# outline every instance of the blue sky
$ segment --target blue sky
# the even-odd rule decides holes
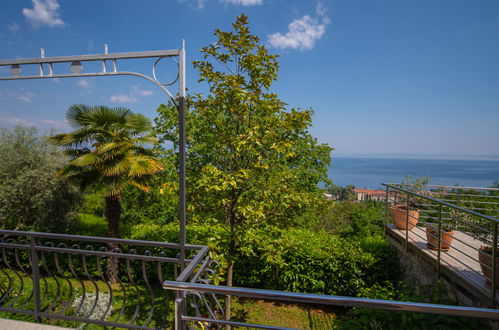
[[[120,52],[179,48],[185,38],[189,63],[201,57],[198,49],[214,41],[213,30],[217,28],[228,30],[236,15],[243,12],[249,16],[251,31],[259,36],[272,52],[280,55],[280,78],[272,89],[291,107],[314,108],[315,114],[312,132],[321,142],[327,143],[337,150],[332,155],[382,155],[409,154],[427,157],[493,157],[499,155],[499,2],[495,0],[321,0],[175,0],[121,1],[19,0],[2,2],[0,13],[0,59],[38,57],[43,46],[47,57],[52,56],[102,53],[104,43],[109,44],[109,52]],[[157,106],[166,100],[161,91],[147,81],[129,77],[19,81],[0,81],[0,126],[11,126],[17,123],[69,130],[64,121],[65,110],[73,103],[98,104],[127,107],[153,118]],[[205,86],[197,81],[197,73],[188,65],[188,87],[191,92],[203,91]],[[164,81],[172,76],[173,65],[166,62],[159,67]],[[150,65],[135,64],[132,68],[150,74]],[[0,75],[9,75],[8,68],[0,67]]]

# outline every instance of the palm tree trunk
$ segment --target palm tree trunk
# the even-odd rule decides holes
[[[121,195],[105,197],[106,207],[105,212],[106,218],[108,222],[108,237],[115,238],[119,238],[119,226],[121,215]],[[107,265],[107,273],[109,282],[113,284],[117,282],[118,278],[118,258],[109,258]],[[108,251],[114,251],[118,247],[116,243],[108,243]]]

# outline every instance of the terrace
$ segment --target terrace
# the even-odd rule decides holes
[[[497,249],[499,189],[449,186],[427,186],[421,187],[386,184],[385,212],[385,225],[387,238],[405,255],[401,258],[412,256],[421,259],[424,264],[433,265],[426,271],[438,278],[444,276],[455,285],[463,287],[467,295],[474,297],[468,302],[493,307],[497,307],[498,267]],[[402,211],[394,216],[403,222],[395,225],[390,218],[397,208]],[[485,253],[483,247],[489,247],[489,253]],[[451,242],[449,248],[446,241],[450,238]]]

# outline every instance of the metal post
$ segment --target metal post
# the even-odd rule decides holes
[[[175,301],[175,330],[182,330],[184,329],[182,317],[182,313],[184,302],[184,298],[177,298]]]
[[[183,271],[185,266],[186,222],[186,142],[186,128],[185,126],[186,116],[185,112],[186,108],[185,81],[185,44],[183,40],[182,44],[182,48],[179,53],[179,103],[178,107],[179,123],[179,216],[180,228],[179,233],[180,255],[180,263],[181,271]]]
[[[40,287],[38,257],[35,247],[36,247],[36,242],[34,237],[31,237],[30,244],[30,255],[32,271],[33,296],[34,300],[34,312],[35,322],[41,323],[41,318],[38,316],[40,312]]]
[[[387,222],[388,204],[389,188],[390,187],[386,186],[385,204],[384,221],[384,236],[386,236],[388,221]]]
[[[410,195],[411,194],[407,193],[407,203],[406,222],[406,229],[405,227],[406,234],[404,247],[404,251],[407,252],[408,246],[408,235],[409,229],[408,231],[409,224],[410,218],[409,220],[410,212]]]
[[[492,277],[491,282],[492,286],[491,288],[492,308],[496,307],[496,284],[497,265],[496,260],[498,256],[497,250],[498,238],[498,223],[494,222],[493,240],[492,259]]]
[[[439,204],[439,214],[438,233],[438,241],[437,260],[437,277],[440,277],[440,272],[441,254],[441,248],[442,240],[441,242],[442,218],[442,204]]]

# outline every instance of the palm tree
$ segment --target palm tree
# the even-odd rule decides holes
[[[105,201],[105,213],[108,223],[108,236],[116,239],[119,235],[119,226],[121,215],[121,194],[126,186],[133,185],[142,190],[149,191],[147,183],[151,175],[164,169],[161,163],[146,146],[157,143],[157,139],[150,133],[152,126],[150,120],[141,114],[135,114],[130,110],[123,108],[111,108],[104,106],[91,106],[76,104],[68,108],[66,116],[69,123],[76,129],[72,132],[60,134],[50,137],[50,142],[63,148],[64,152],[69,158],[69,163],[58,172],[58,177],[74,179],[84,188],[92,186],[102,190]]]

